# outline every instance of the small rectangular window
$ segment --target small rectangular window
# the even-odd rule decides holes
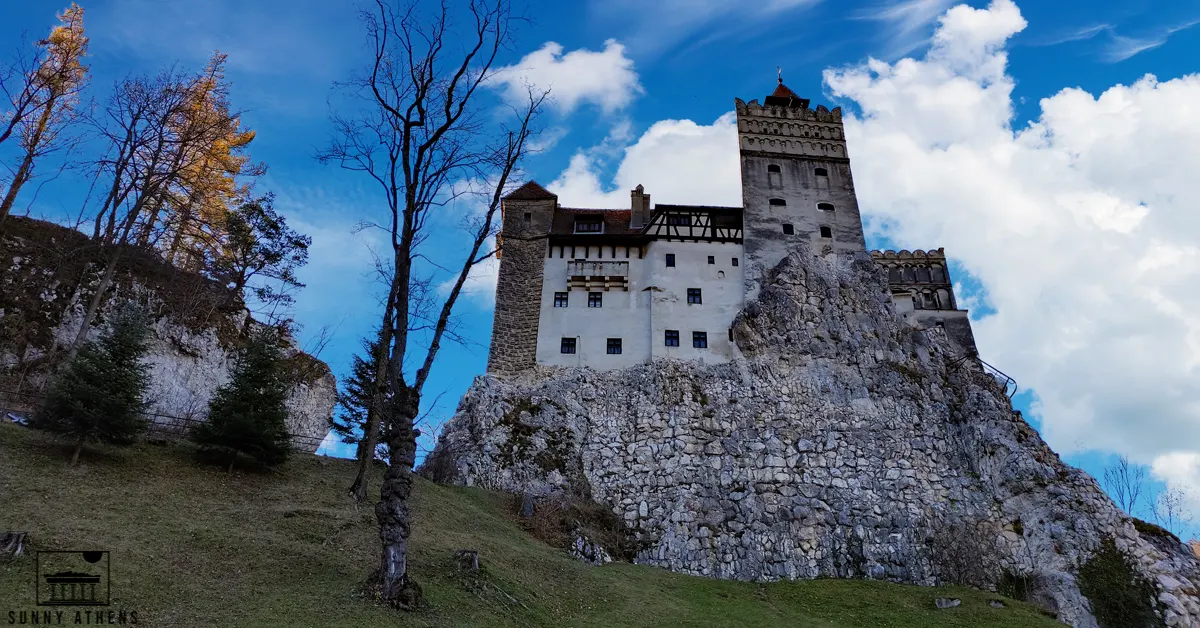
[[[528,212],[525,212],[523,218],[524,222],[526,225],[531,224],[532,218],[532,213]]]
[[[776,198],[769,199],[769,206],[786,206],[786,202],[784,199]]]
[[[794,235],[794,225],[786,223],[782,225],[783,234],[788,235]]]
[[[692,224],[691,215],[687,214],[668,214],[666,218],[668,226],[689,226]]]
[[[665,330],[665,346],[672,347],[678,347],[680,342],[679,331],[677,330]]]
[[[665,258],[667,267],[675,267],[675,254],[666,254]]]
[[[707,348],[707,336],[706,332],[693,332],[693,348]]]
[[[732,258],[732,266],[736,267],[739,266],[739,259],[735,257],[736,258]]]
[[[702,304],[701,289],[697,288],[687,288],[687,304]]]
[[[733,343],[734,337],[734,333],[731,327],[728,330],[728,340]]]
[[[711,255],[707,257],[707,263],[711,265],[715,264],[715,256]]]
[[[603,293],[599,292],[588,292],[588,308],[598,308],[602,307],[602,301]]]
[[[816,176],[828,176],[828,169],[821,167],[819,167],[814,170]]]
[[[576,354],[576,338],[561,338],[560,352],[563,354]]]
[[[832,238],[832,231],[831,227],[825,226],[820,226],[820,236],[823,238]]]
[[[554,297],[554,307],[559,308],[563,308],[568,307],[568,296],[569,296],[567,292],[555,292]]]
[[[622,339],[618,338],[607,338],[607,354],[622,354]]]

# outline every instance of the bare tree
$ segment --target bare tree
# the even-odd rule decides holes
[[[398,608],[411,609],[420,602],[420,589],[408,572],[408,542],[411,531],[408,503],[411,494],[418,433],[415,428],[424,387],[441,344],[452,327],[452,310],[473,267],[494,255],[495,218],[502,197],[532,135],[532,123],[548,94],[530,91],[528,104],[514,113],[517,123],[494,134],[479,93],[517,20],[506,0],[472,0],[456,15],[447,1],[436,7],[414,3],[397,8],[384,0],[376,0],[374,9],[362,15],[372,56],[366,74],[341,87],[365,104],[354,118],[334,117],[336,139],[320,159],[366,174],[381,187],[389,214],[392,278],[382,323],[388,354],[377,356],[378,387],[372,404],[376,422],[385,420],[390,462],[384,477],[376,510],[382,544],[381,565],[372,578],[382,600]],[[431,245],[429,219],[456,197],[451,183],[470,179],[490,182],[485,211],[469,225],[470,247],[457,263],[435,262]],[[439,293],[430,268],[446,268],[454,279],[439,306],[427,307]],[[366,452],[372,452],[379,424],[367,426]]]
[[[1178,537],[1182,538],[1185,532],[1190,526],[1191,514],[1186,505],[1187,497],[1183,490],[1174,486],[1169,486],[1164,490],[1159,492],[1151,502],[1151,511],[1156,523]]]
[[[1132,515],[1143,490],[1146,476],[1146,470],[1144,466],[1131,464],[1127,456],[1121,454],[1115,462],[1104,469],[1103,479],[1105,487],[1116,503],[1128,514]]]
[[[54,28],[46,39],[38,41],[39,52],[35,57],[36,63],[23,74],[22,87],[14,93],[7,94],[14,107],[12,115],[0,134],[0,142],[17,133],[22,151],[20,162],[0,203],[0,227],[10,212],[22,187],[32,179],[35,162],[62,145],[62,134],[77,118],[75,109],[80,93],[87,81],[87,68],[82,63],[82,58],[86,55],[88,40],[84,32],[83,9],[74,4],[59,15],[60,25]]]

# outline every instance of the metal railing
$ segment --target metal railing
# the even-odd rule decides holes
[[[143,436],[144,440],[161,440],[165,439],[180,440],[184,439],[194,426],[207,421],[200,418],[170,415],[156,412],[143,412],[143,416],[151,421]],[[41,394],[16,391],[0,391],[0,419],[7,421],[9,414],[20,416],[28,416],[40,405],[44,398]],[[326,436],[316,437],[290,434],[291,441],[296,450],[308,453],[316,452],[324,441]],[[19,399],[15,403],[12,399]]]
[[[977,352],[966,352],[951,362],[950,365],[953,369],[959,367],[971,358],[978,361],[984,373],[990,376],[1003,386],[1006,396],[1011,400],[1019,389],[1018,384],[1016,380],[980,358]]]

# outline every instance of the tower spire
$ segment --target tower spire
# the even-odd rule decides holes
[[[779,85],[782,85],[781,71],[781,67],[777,65],[777,78]]]

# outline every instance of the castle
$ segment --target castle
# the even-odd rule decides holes
[[[736,99],[743,207],[654,204],[641,185],[632,191],[630,209],[587,209],[560,207],[557,196],[532,181],[504,197],[502,210],[500,265],[488,373],[517,373],[536,366],[586,366],[600,370],[618,369],[664,357],[713,363],[729,362],[736,353],[731,324],[746,302],[757,295],[763,271],[776,265],[804,240],[818,255],[866,253],[864,232],[854,188],[840,108],[809,107],[809,100],[798,96],[780,81],[763,103]],[[897,313],[915,327],[942,326],[951,342],[966,355],[977,353],[966,309],[958,309],[943,249],[927,251],[872,251],[870,255],[887,277]]]

